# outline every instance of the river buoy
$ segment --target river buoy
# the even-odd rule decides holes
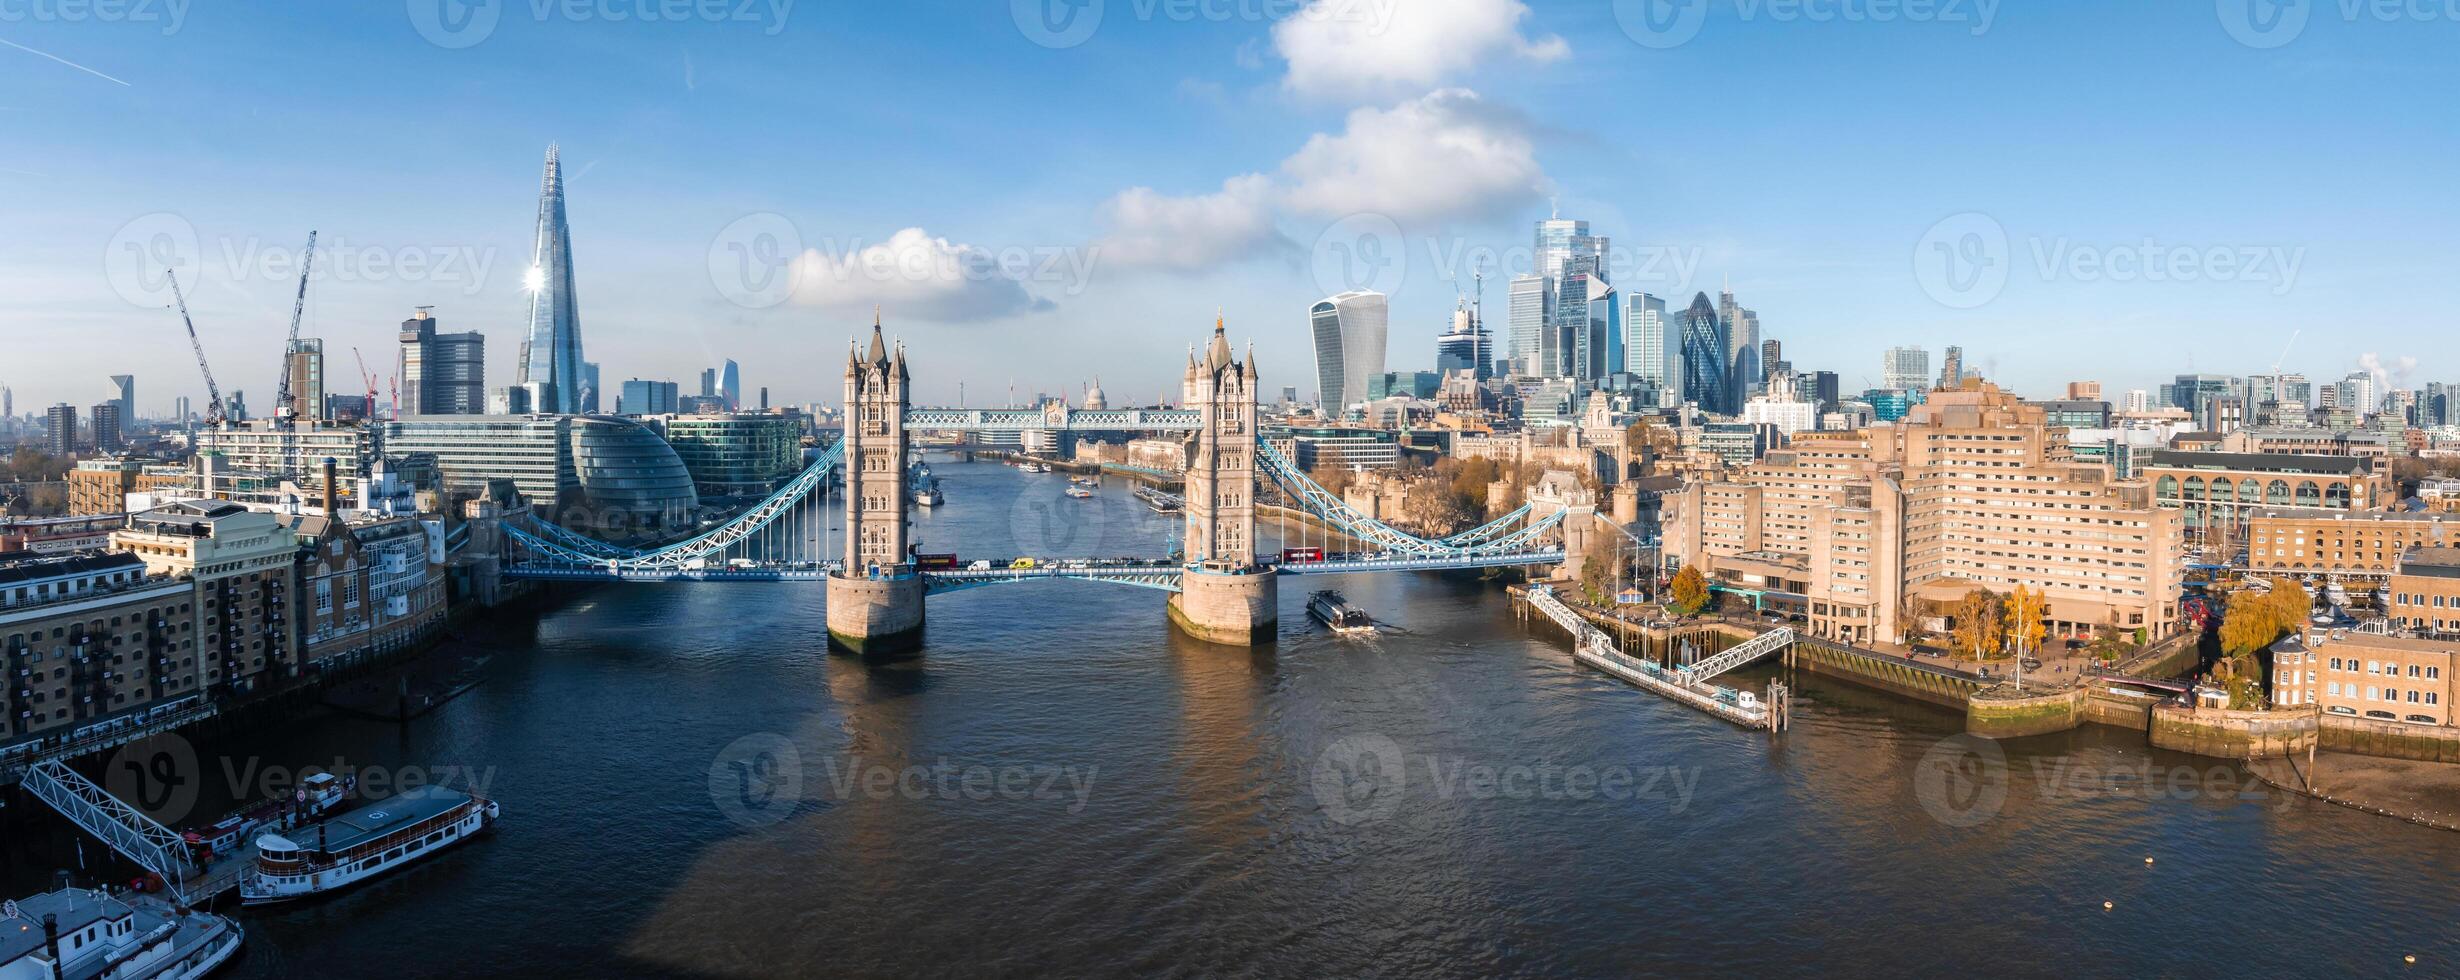
[[[2102,907],[2106,910],[2110,910],[2114,908],[2114,903],[2110,901],[2105,901]]]

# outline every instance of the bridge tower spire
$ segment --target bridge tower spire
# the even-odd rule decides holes
[[[827,623],[832,643],[860,653],[894,653],[919,645],[924,610],[923,583],[908,554],[909,524],[906,458],[910,444],[904,418],[910,403],[910,379],[901,342],[890,349],[876,314],[867,352],[857,355],[850,349],[845,381],[842,466],[846,481],[844,510],[847,535],[844,569],[831,575],[827,584]]]
[[[1182,591],[1169,600],[1172,623],[1199,640],[1248,646],[1273,640],[1277,624],[1277,589],[1275,575],[1255,561],[1254,506],[1258,377],[1252,356],[1244,363],[1234,359],[1220,317],[1201,361],[1192,354],[1183,379],[1183,407],[1198,410],[1200,422],[1185,472],[1185,565]]]

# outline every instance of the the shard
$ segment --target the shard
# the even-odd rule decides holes
[[[586,400],[582,347],[571,264],[571,252],[558,147],[551,144],[546,154],[537,219],[532,266],[526,272],[525,283],[531,299],[529,330],[522,349],[519,379],[524,386],[537,385],[538,398],[533,401],[533,412],[571,414],[580,412]]]

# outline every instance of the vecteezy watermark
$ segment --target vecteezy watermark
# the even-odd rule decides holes
[[[2025,759],[2020,767],[2011,767],[2003,749],[1994,740],[1960,733],[1936,742],[1916,763],[1912,784],[1917,802],[1934,819],[1950,827],[1971,828],[1997,817],[2003,811],[2013,785],[2029,785],[2034,799],[2048,801],[2117,798],[2188,801],[2272,801],[2285,808],[2295,794],[2275,793],[2250,771],[2234,766],[2160,766],[2147,758],[2125,765],[2104,765],[2063,757]]]
[[[1539,259],[1533,246],[1497,247],[1460,237],[1411,237],[1392,219],[1376,212],[1347,214],[1320,232],[1309,252],[1315,287],[1325,296],[1354,291],[1374,291],[1393,296],[1407,280],[1421,269],[1465,293],[1479,275],[1501,286],[1511,278],[1536,272]],[[1609,241],[1602,255],[1595,256],[1610,281],[1626,290],[1672,296],[1688,290],[1695,280],[1704,254],[1700,246],[1624,243]]]
[[[1066,495],[1066,485],[1058,476],[1028,477],[1010,505],[1009,526],[1016,555],[1049,562],[1052,556],[1100,555],[1103,551],[1110,527],[1126,516],[1113,510],[1122,506],[1115,496],[1099,493],[1081,499]]]
[[[254,235],[201,240],[195,228],[179,214],[154,211],[123,224],[105,245],[103,259],[106,279],[120,297],[134,305],[159,307],[171,302],[167,276],[176,272],[191,296],[202,279],[214,275],[227,282],[255,280],[294,283],[309,258],[304,244],[275,243]],[[319,237],[308,277],[314,281],[361,282],[414,282],[457,286],[463,295],[476,295],[482,288],[498,257],[495,248],[464,244],[362,244],[337,236]]]
[[[537,23],[552,21],[663,24],[703,23],[752,25],[767,37],[783,32],[795,0],[405,0],[405,10],[411,26],[432,45],[448,49],[468,48],[489,39],[500,24],[507,7],[526,12]]]
[[[1339,738],[1319,754],[1310,776],[1310,789],[1329,820],[1347,827],[1388,819],[1398,812],[1414,781],[1434,800],[1593,801],[1670,800],[1676,814],[1688,809],[1700,779],[1700,769],[1657,765],[1525,763],[1496,763],[1436,754],[1409,755],[1395,740],[1377,733]]]
[[[1067,49],[1083,44],[1098,30],[1107,12],[1116,9],[1140,22],[1270,24],[1290,19],[1317,20],[1358,25],[1366,34],[1379,35],[1387,29],[1401,0],[1010,0],[1011,16],[1020,33],[1035,44],[1052,49]]]
[[[2216,0],[2216,15],[2224,31],[2241,44],[2254,49],[2277,49],[2299,39],[2313,19],[2315,0]],[[2435,24],[2460,27],[2460,0],[2329,0],[2331,10],[2345,23],[2373,22],[2379,24]]]
[[[200,815],[194,812],[205,787],[217,784],[225,797],[243,806],[270,799],[294,798],[303,791],[308,777],[327,772],[343,780],[362,799],[379,799],[431,785],[459,788],[483,797],[495,778],[496,768],[449,765],[356,765],[337,755],[329,765],[294,766],[265,763],[261,758],[218,758],[211,767],[201,764],[193,745],[179,735],[166,733],[121,746],[104,761],[101,784],[108,793],[159,823],[176,826]]]
[[[736,739],[714,758],[707,772],[711,797],[722,815],[747,830],[779,823],[815,798],[835,801],[890,800],[964,802],[1066,801],[1068,814],[1082,813],[1092,795],[1099,767],[1049,763],[962,763],[943,757],[926,764],[890,764],[857,755],[824,758],[818,773],[810,773],[798,748],[786,737],[773,733],[757,733]]]
[[[1733,7],[1732,19],[1743,22],[1876,24],[1902,23],[1956,26],[1976,37],[1986,34],[1994,23],[2000,0],[1725,0]],[[1627,37],[1646,48],[1669,49],[1688,43],[1701,32],[1717,0],[1612,0],[1615,19]]]
[[[100,23],[145,25],[157,29],[164,37],[177,33],[184,24],[192,0],[0,0],[0,24],[67,24]]]
[[[2149,236],[2135,242],[2115,243],[2079,241],[2067,236],[2032,236],[2026,239],[2026,256],[2014,255],[2006,228],[1986,213],[1963,212],[1938,221],[1917,241],[1911,259],[1917,283],[1935,301],[1955,309],[1974,309],[1999,297],[2015,269],[2028,269],[2043,282],[2182,283],[2204,282],[2264,285],[2274,297],[2292,292],[2305,258],[2304,246],[2170,243]]]

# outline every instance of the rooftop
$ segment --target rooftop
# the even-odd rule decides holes
[[[2460,547],[2418,547],[2411,550],[2401,558],[2398,569],[2400,574],[2427,577],[2460,579]]]
[[[54,555],[20,551],[0,552],[0,586],[79,575],[128,569],[142,572],[144,564],[136,555],[126,553],[94,552]]]
[[[2235,453],[2171,450],[2154,450],[2147,466],[2169,468],[2292,473],[2347,474],[2368,472],[2367,464],[2359,457],[2277,453]]]

